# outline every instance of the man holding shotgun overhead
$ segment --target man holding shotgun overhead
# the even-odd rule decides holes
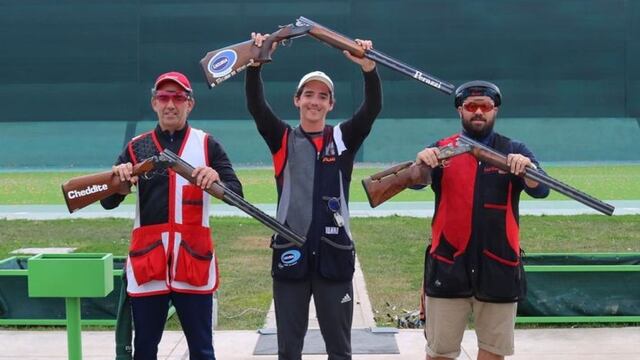
[[[217,263],[209,226],[209,194],[202,191],[220,179],[235,193],[242,195],[242,187],[222,146],[207,133],[189,126],[187,118],[195,104],[192,88],[186,76],[177,72],[168,72],[158,77],[152,90],[151,105],[158,118],[158,124],[155,129],[134,138],[129,142],[113,167],[113,173],[125,180],[137,185],[138,191],[135,222],[126,267],[127,292],[130,297],[135,332],[134,347],[134,359],[156,359],[157,353],[167,316],[170,301],[175,307],[188,343],[190,359],[215,360],[212,338],[212,295],[218,285]],[[171,170],[154,172],[148,176],[132,176],[132,166],[165,150],[170,149],[195,167],[192,174],[196,179],[197,187]],[[117,207],[129,192],[128,186],[122,192],[100,201],[105,210]]]
[[[441,163],[438,159],[439,147],[456,142],[459,134],[440,140],[417,154],[416,162],[422,162],[433,168],[431,185],[436,197],[435,213],[432,222],[431,244],[427,248],[424,283],[426,316],[425,328],[427,359],[454,359],[460,354],[460,345],[469,315],[473,314],[479,349],[478,360],[501,359],[514,353],[514,330],[517,302],[525,296],[525,277],[519,243],[519,218],[518,205],[520,194],[523,190],[532,197],[544,199],[550,192],[546,185],[521,177],[527,167],[539,167],[538,162],[525,145],[494,132],[493,128],[502,98],[499,88],[494,84],[484,81],[471,81],[460,86],[455,93],[455,106],[461,118],[463,134],[506,155],[510,173],[476,160],[472,154],[467,153],[450,158]]]
[[[328,359],[335,360],[351,359],[351,329],[353,310],[353,293],[352,282],[355,260],[355,250],[349,225],[348,198],[353,163],[357,151],[370,131],[382,105],[382,92],[375,62],[366,58],[357,58],[345,51],[345,56],[362,67],[364,82],[364,102],[350,119],[335,126],[326,125],[326,116],[335,106],[335,94],[332,80],[323,72],[315,71],[302,76],[292,101],[299,110],[301,124],[293,128],[277,117],[266,102],[260,75],[261,66],[257,64],[247,69],[246,90],[248,108],[254,119],[259,132],[265,140],[273,156],[278,197],[277,219],[298,233],[307,235],[305,245],[300,248],[276,235],[271,239],[273,290],[278,336],[278,359],[283,360],[300,360],[308,323],[309,303],[313,294],[321,332],[325,342]],[[267,36],[253,33],[252,38],[259,48]],[[365,50],[371,49],[372,41],[356,40],[357,45]]]

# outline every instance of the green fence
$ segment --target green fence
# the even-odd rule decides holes
[[[194,119],[244,119],[247,115],[243,99],[242,75],[230,80],[216,90],[208,91],[197,63],[206,52],[247,39],[251,31],[270,32],[302,15],[350,36],[373,39],[377,49],[455,84],[478,78],[495,81],[503,88],[505,102],[502,117],[640,117],[640,20],[640,2],[631,0],[511,0],[424,0],[402,1],[391,0],[249,1],[153,0],[29,0],[25,1],[4,1],[0,15],[0,42],[4,45],[0,63],[0,95],[3,100],[2,121],[72,121],[76,120],[133,121],[153,119],[148,107],[149,87],[159,73],[173,69],[181,70],[192,78],[199,102],[193,114]],[[296,118],[290,97],[300,76],[313,69],[325,70],[334,77],[339,105],[335,117],[346,117],[361,100],[361,80],[357,66],[351,64],[337,51],[309,38],[295,39],[292,47],[279,49],[264,74],[270,99],[284,118]],[[385,118],[449,118],[452,99],[416,82],[385,69],[380,71],[385,83]]]
[[[111,165],[122,150],[125,140],[134,135],[154,128],[155,122],[150,121],[138,122],[106,121],[65,122],[23,122],[3,123],[0,139],[4,151],[0,152],[0,169],[51,168],[105,168]],[[640,162],[640,127],[635,119],[627,118],[500,118],[495,129],[511,137],[525,142],[543,163],[556,162]],[[460,127],[460,119],[397,119],[383,118],[377,120],[371,133],[358,156],[358,161],[372,163],[391,163],[414,159],[417,152],[434,141],[458,131]],[[253,121],[246,120],[193,120],[192,125],[206,130],[222,142],[233,163],[237,165],[271,165],[271,158],[267,147],[255,128]]]
[[[4,45],[0,61],[0,97],[3,101],[0,140],[11,152],[0,156],[0,167],[102,167],[112,162],[127,136],[149,128],[156,115],[149,108],[149,90],[156,75],[169,70],[183,70],[192,80],[197,102],[191,119],[223,140],[234,162],[242,164],[270,163],[268,154],[251,123],[245,104],[242,73],[211,91],[206,87],[198,62],[206,52],[248,39],[250,31],[273,32],[279,25],[293,22],[299,16],[305,16],[350,36],[373,39],[377,49],[455,84],[479,78],[496,82],[502,88],[504,100],[498,126],[507,135],[526,141],[543,161],[638,161],[638,134],[640,110],[640,2],[631,0],[511,0],[430,0],[398,1],[394,0],[246,1],[156,0],[33,0],[4,2],[0,16],[0,42]],[[384,109],[358,160],[372,162],[398,161],[413,157],[421,146],[458,129],[452,98],[383,67]],[[298,38],[290,48],[280,48],[263,73],[267,95],[272,106],[283,119],[298,119],[290,97],[301,75],[315,68],[330,73],[336,84],[337,104],[331,116],[335,121],[349,117],[362,99],[362,79],[358,68],[337,51],[310,38]]]

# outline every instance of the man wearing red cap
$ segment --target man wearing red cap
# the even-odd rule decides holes
[[[525,277],[519,242],[519,198],[522,191],[535,198],[544,198],[550,193],[547,186],[522,177],[526,167],[540,167],[532,152],[522,143],[492,131],[502,99],[500,89],[493,83],[477,80],[463,84],[456,90],[454,103],[462,122],[462,133],[506,155],[511,172],[504,172],[493,166],[479,161],[471,154],[462,154],[447,160],[443,167],[438,158],[438,148],[456,142],[460,133],[440,140],[417,154],[416,163],[424,163],[433,168],[431,186],[436,198],[435,211],[431,228],[431,243],[427,249],[424,278],[425,306],[425,328],[427,360],[455,359],[461,353],[460,344],[469,318],[472,314],[478,342],[478,360],[500,360],[514,352],[514,331],[517,303],[525,294]]]
[[[369,133],[382,105],[382,90],[374,62],[366,58],[360,59],[345,53],[347,57],[361,67],[364,80],[364,101],[352,117],[334,126],[326,124],[326,116],[333,109],[335,102],[334,83],[324,72],[316,71],[306,74],[299,82],[292,102],[299,109],[300,125],[294,128],[277,117],[265,100],[260,77],[260,67],[249,67],[246,77],[246,93],[248,106],[259,132],[267,143],[273,157],[278,195],[277,219],[298,233],[306,236],[306,244],[300,249],[275,234],[272,240],[272,263],[273,293],[277,324],[278,356],[279,360],[300,360],[308,323],[309,303],[313,294],[318,320],[329,360],[351,360],[351,328],[353,312],[353,292],[352,281],[355,259],[355,249],[350,229],[348,206],[349,189],[354,160],[358,150]],[[261,46],[266,35],[252,34],[256,45]],[[372,41],[355,40],[365,50],[371,49]]]
[[[177,72],[168,72],[158,77],[152,90],[151,105],[159,120],[155,129],[137,136],[130,140],[113,167],[113,173],[123,180],[137,185],[137,202],[134,226],[126,267],[127,293],[130,298],[135,331],[134,348],[134,359],[156,359],[170,301],[175,307],[189,346],[190,359],[215,360],[212,338],[212,295],[218,285],[217,261],[209,227],[209,194],[202,190],[221,179],[232,191],[242,195],[242,187],[222,146],[209,134],[189,126],[187,119],[195,104],[192,87],[186,76]],[[192,175],[196,178],[197,187],[171,170],[156,172],[143,177],[132,176],[133,165],[159,153],[168,148],[195,167]],[[105,209],[116,208],[129,192],[115,195],[100,201]]]

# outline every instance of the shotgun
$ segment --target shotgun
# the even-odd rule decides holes
[[[63,196],[71,213],[116,193],[130,188],[131,184],[127,181],[121,181],[119,177],[110,171],[73,178],[62,185]],[[236,207],[280,235],[288,241],[300,247],[304,245],[306,239],[247,201],[224,185],[220,180],[203,190],[228,204]],[[133,167],[133,175],[143,175],[155,170],[169,168],[195,185],[196,179],[191,175],[194,167],[166,148],[159,154],[143,161]]]
[[[335,31],[321,25],[305,17],[300,17],[292,24],[280,26],[278,30],[267,37],[260,48],[254,45],[253,40],[247,41],[209,52],[205,56],[199,63],[204,73],[208,86],[212,88],[242,71],[249,65],[255,63],[267,63],[272,61],[271,56],[273,43],[285,43],[292,39],[306,35],[309,35],[318,40],[340,50],[346,50],[354,56],[361,58],[366,57],[378,63],[449,95],[454,91],[455,86],[378,51],[374,50],[364,50],[353,40]]]
[[[408,187],[419,185],[429,185],[431,181],[431,168],[422,163],[417,165],[412,162],[407,162],[395,166],[362,180],[371,207],[375,207],[387,200]],[[490,164],[505,172],[510,172],[510,168],[507,164],[507,157],[495,150],[464,135],[460,135],[455,146],[449,145],[440,148],[439,159],[444,159],[464,153],[469,152],[480,161]],[[523,177],[543,184],[554,190],[563,194],[606,215],[612,216],[615,208],[611,205],[559,181],[534,168],[526,168]]]

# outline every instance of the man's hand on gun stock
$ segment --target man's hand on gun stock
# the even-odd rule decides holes
[[[253,40],[255,45],[259,48],[262,47],[262,44],[266,38],[268,38],[270,34],[264,34],[253,32],[251,34],[251,40]],[[272,48],[270,54],[273,54],[278,45],[277,41],[272,43]],[[249,66],[256,67],[260,66],[262,64],[259,62],[254,62],[250,64],[249,65]]]
[[[133,176],[133,165],[129,162],[121,164],[112,166],[112,171],[114,175],[120,178],[122,185],[118,192],[119,194],[126,195],[131,193],[130,186],[137,184],[138,176]]]
[[[432,168],[435,168],[440,165],[440,161],[438,158],[440,151],[436,146],[432,148],[426,148],[418,153],[416,159],[416,164],[424,163],[425,164]]]

